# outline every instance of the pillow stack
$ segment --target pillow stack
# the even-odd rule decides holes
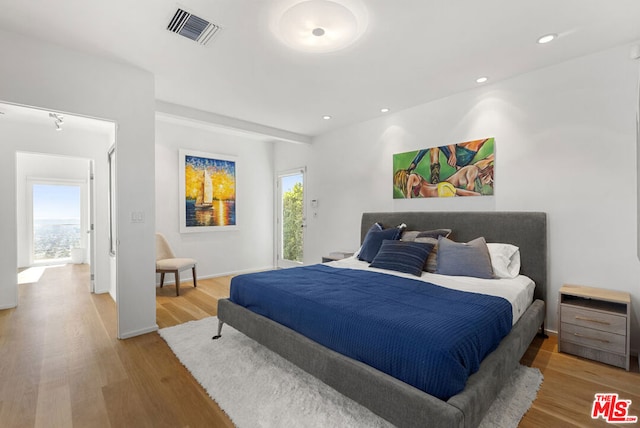
[[[405,225],[385,229],[381,223],[376,223],[368,230],[358,255],[358,259],[370,263],[370,267],[392,270],[421,276],[422,271],[453,276],[465,276],[488,279],[497,278],[516,278],[520,272],[520,253],[518,247],[510,244],[492,243],[487,244],[484,236],[465,243],[455,242],[448,238],[452,231],[451,229],[437,229],[425,231],[405,231]]]

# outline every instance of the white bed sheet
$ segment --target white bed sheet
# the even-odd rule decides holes
[[[359,260],[354,256],[340,260],[326,263],[326,265],[338,268],[346,268],[373,271],[431,283],[451,289],[495,296],[504,298],[510,302],[512,306],[513,320],[511,324],[515,324],[533,301],[535,282],[526,276],[520,275],[512,279],[485,279],[462,276],[449,276],[423,272],[421,277],[399,272],[369,267],[369,263]]]

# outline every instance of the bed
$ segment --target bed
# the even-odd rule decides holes
[[[450,238],[459,242],[468,242],[482,235],[488,242],[508,243],[519,247],[521,260],[520,273],[534,281],[533,301],[521,314],[506,336],[482,360],[477,370],[466,379],[462,390],[452,395],[438,393],[430,394],[424,391],[421,385],[417,386],[404,381],[362,362],[362,358],[352,358],[330,349],[282,324],[235,303],[228,299],[221,299],[218,304],[219,330],[226,323],[276,352],[350,398],[397,426],[470,427],[477,426],[536,334],[544,331],[545,306],[544,302],[547,277],[547,238],[546,217],[545,213],[515,212],[399,212],[395,213],[364,213],[361,222],[361,243],[373,224],[377,222],[388,225],[405,223],[408,230],[430,230],[440,228],[452,229]],[[342,268],[318,266],[316,270],[337,269]]]

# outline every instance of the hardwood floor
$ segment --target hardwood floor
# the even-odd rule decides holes
[[[46,270],[39,282],[19,285],[19,307],[0,312],[0,427],[233,427],[226,416],[180,363],[156,332],[125,340],[116,340],[116,321],[115,304],[109,295],[92,295],[88,289],[88,270],[86,265],[67,265]],[[203,281],[197,290],[184,284],[184,296],[158,305],[159,320],[163,320],[163,326],[172,325],[191,319],[215,314],[216,305],[211,296],[215,296],[216,285],[209,286]],[[173,286],[163,288],[160,294],[176,291]],[[175,309],[170,315],[166,314],[167,308]]]
[[[116,340],[115,306],[109,295],[93,295],[87,290],[88,268],[82,264],[47,269],[38,283],[20,285],[19,308],[0,311],[0,427],[233,427],[232,423],[180,363],[156,332],[125,340]],[[630,372],[557,352],[557,340],[552,337],[545,340],[536,338],[523,358],[521,363],[541,369],[545,378],[536,400],[519,427],[613,426],[601,420],[592,420],[589,416],[595,393],[615,392],[623,399],[632,400],[629,414],[640,416],[640,377],[636,360]],[[181,294],[178,298],[172,285],[157,290],[157,324],[163,328],[216,314],[217,299],[228,295],[230,277],[199,280],[197,289],[185,281],[181,287]]]

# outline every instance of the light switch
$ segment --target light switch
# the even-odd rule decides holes
[[[144,223],[144,212],[131,212],[131,222],[134,223]]]

